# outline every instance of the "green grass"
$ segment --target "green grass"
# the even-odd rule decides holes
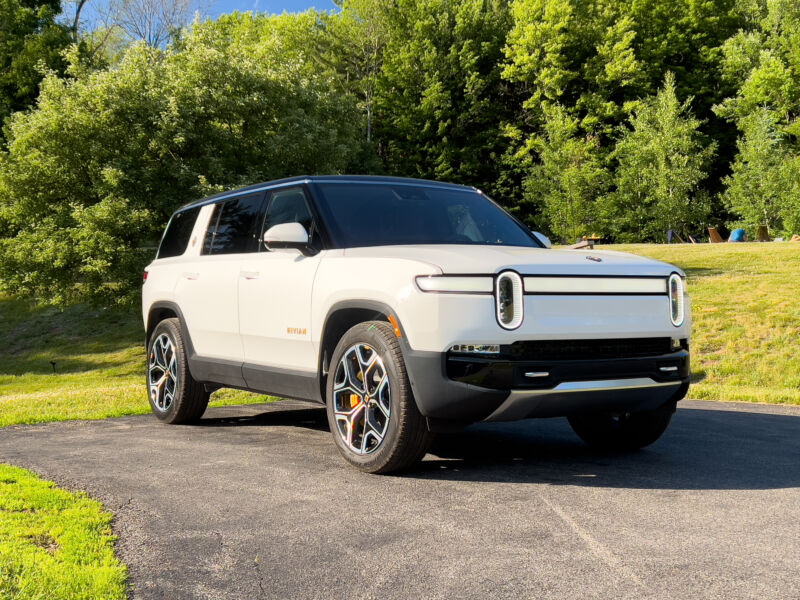
[[[689,395],[694,398],[800,404],[800,244],[789,243],[741,244],[655,245],[606,246],[672,262],[687,271],[694,310],[692,353],[694,382]],[[0,296],[0,386],[0,426],[70,419],[91,419],[149,412],[144,383],[144,355],[140,317],[135,311],[97,310],[78,305],[64,310],[36,307],[25,301]],[[223,389],[212,396],[212,404],[237,404],[269,401],[268,397]]]
[[[688,395],[693,398],[716,400],[800,404],[800,243],[755,243],[731,244],[603,246],[604,248],[627,251],[676,264],[686,271],[693,308],[692,344],[691,349],[693,384]]]
[[[61,599],[112,600],[126,597],[126,568],[113,555],[115,537],[111,533],[111,515],[103,511],[100,504],[81,493],[66,492],[24,470],[0,464],[0,600],[42,600],[54,598]]]
[[[150,412],[144,381],[145,352],[143,346],[144,333],[140,315],[134,311],[92,309],[85,306],[73,306],[63,311],[50,307],[38,307],[26,301],[0,296],[0,399],[0,426],[77,419],[94,419]],[[268,397],[231,390],[222,390],[212,395],[212,405],[240,404],[270,401]]]

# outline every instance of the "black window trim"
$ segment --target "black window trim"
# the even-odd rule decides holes
[[[158,245],[155,256],[155,260],[166,260],[170,258],[177,258],[184,255],[188,250],[191,239],[191,234],[193,231],[200,213],[199,209],[194,219],[191,232],[186,246],[180,254],[167,257],[162,257],[160,256],[163,243],[167,233],[169,230],[177,214],[189,211],[193,209],[201,208],[202,207],[188,206],[174,212],[171,216],[163,232]]]
[[[260,227],[262,228],[268,205],[267,198],[267,193],[261,190],[249,190],[245,192],[232,194],[221,198],[216,198],[213,202],[203,203],[200,207],[205,206],[209,204],[214,206],[213,212],[205,228],[203,236],[203,242],[200,247],[199,256],[218,256],[234,254],[250,254],[259,252],[262,245],[260,239],[256,251],[247,252],[225,253],[205,253],[205,242],[213,220],[214,234],[211,241],[211,248],[213,246],[216,235],[216,229],[223,211],[216,208],[216,207],[232,200],[236,200],[248,196],[253,196],[261,194]],[[187,208],[194,208],[194,206]],[[182,212],[183,210],[176,212]]]
[[[266,193],[266,198],[264,211],[261,223],[261,233],[262,239],[265,232],[264,227],[268,211],[273,199],[273,194],[283,188],[288,190],[293,188],[300,189],[303,193],[310,211],[313,223],[317,230],[323,250],[330,249],[331,245],[327,230],[316,205],[316,199],[309,185],[304,182],[294,182],[271,187]],[[261,241],[259,244],[259,251],[270,251],[265,248]]]

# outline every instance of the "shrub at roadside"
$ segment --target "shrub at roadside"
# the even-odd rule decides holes
[[[115,68],[85,73],[75,59],[70,70],[75,79],[62,80],[51,75],[44,79],[36,111],[15,114],[8,128],[8,151],[0,155],[0,279],[11,292],[32,294],[45,301],[66,302],[78,299],[128,300],[139,286],[142,265],[150,258],[170,212],[186,202],[219,189],[300,173],[341,172],[360,147],[360,116],[350,96],[338,93],[329,71],[314,69],[304,50],[318,28],[312,12],[299,16],[257,17],[236,15],[194,26],[180,43],[164,51],[139,45],[130,48]]]

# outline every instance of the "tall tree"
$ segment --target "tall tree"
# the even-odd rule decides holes
[[[609,178],[599,150],[597,136],[582,136],[576,119],[570,116],[563,107],[557,105],[547,108],[545,116],[544,135],[535,138],[536,152],[541,162],[532,167],[530,175],[525,181],[525,200],[529,202],[541,202],[550,230],[563,241],[572,243],[582,235],[591,233],[597,219],[597,199],[602,197],[608,188]]]
[[[66,67],[62,52],[72,41],[69,29],[56,21],[61,9],[60,0],[0,0],[0,127],[5,118],[15,111],[22,110],[32,105],[38,95],[39,85],[44,75],[43,69],[63,74]]]
[[[665,241],[668,229],[673,229],[685,235],[695,232],[707,217],[708,203],[702,185],[715,150],[715,143],[706,143],[699,129],[701,122],[692,116],[689,107],[691,99],[680,102],[677,96],[674,75],[667,73],[663,87],[655,97],[643,102],[630,119],[629,124],[616,146],[613,156],[618,162],[616,174],[616,191],[611,198],[610,224],[618,239],[634,241]]]
[[[778,117],[770,110],[762,107],[741,120],[743,135],[739,140],[738,153],[732,167],[732,174],[724,180],[727,186],[722,198],[728,208],[741,219],[741,224],[754,228],[763,224],[775,232],[783,229],[783,218],[786,208],[791,208],[791,198],[798,191],[792,188],[792,162],[786,141],[780,133],[776,123]]]
[[[9,127],[8,151],[0,154],[0,279],[6,289],[55,303],[84,299],[130,301],[137,293],[141,268],[152,256],[152,249],[172,210],[209,192],[298,173],[343,172],[359,145],[359,116],[351,97],[336,92],[337,85],[304,58],[306,37],[315,35],[316,13],[272,17],[236,15],[194,26],[177,46],[162,50],[139,44],[132,46],[113,69],[81,71],[71,80],[46,77],[37,109],[13,115]]]
[[[800,4],[792,0],[743,0],[742,5],[748,15],[750,26],[730,38],[723,46],[722,76],[726,82],[736,86],[737,92],[714,107],[718,114],[736,124],[741,134],[731,176],[725,179],[726,187],[722,197],[726,204],[743,223],[750,225],[767,225],[774,229],[795,233],[800,227],[800,203],[797,199],[800,161],[800,49]]]
[[[510,86],[501,79],[500,60],[511,18],[506,2],[499,0],[396,0],[390,13],[392,34],[384,54],[384,62],[378,82],[375,105],[377,142],[388,169],[395,174],[442,179],[475,185],[492,194],[500,177],[500,160],[506,146],[502,133],[502,123],[513,114],[515,102]]]

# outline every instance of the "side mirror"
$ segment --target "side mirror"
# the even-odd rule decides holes
[[[552,248],[552,244],[550,240],[546,236],[541,233],[533,231],[533,236],[546,248]]]
[[[275,225],[269,229],[264,233],[263,241],[269,250],[289,248],[299,250],[304,256],[311,256],[317,252],[310,247],[308,233],[300,223],[294,222]]]

